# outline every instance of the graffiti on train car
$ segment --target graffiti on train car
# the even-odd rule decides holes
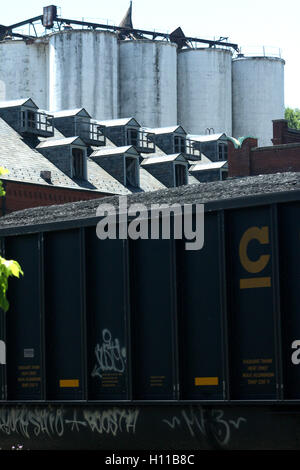
[[[102,334],[102,344],[97,343],[96,348],[95,346],[96,363],[92,372],[92,377],[97,377],[102,378],[104,372],[111,372],[122,373],[125,371],[126,363],[126,348],[120,346],[120,342],[118,338],[113,339],[112,335],[109,329],[103,329]]]
[[[213,434],[214,438],[218,444],[223,446],[228,444],[231,438],[232,430],[239,430],[242,423],[246,423],[247,421],[246,417],[239,416],[234,419],[226,417],[224,411],[220,409],[212,409],[209,413],[199,405],[196,409],[191,407],[190,410],[182,409],[179,415],[174,416],[170,419],[163,419],[163,422],[168,425],[171,429],[175,429],[177,427],[185,427],[193,438],[199,431],[202,436],[207,436],[208,433]]]
[[[106,434],[116,436],[123,432],[135,434],[137,422],[139,414],[139,409],[132,409],[114,408],[100,411],[90,410],[87,408],[80,410],[79,415],[77,409],[68,410],[64,407],[56,408],[29,408],[23,406],[19,408],[10,408],[4,407],[0,408],[0,432],[9,435],[16,433],[26,438],[37,437],[41,435],[56,437],[63,437],[66,432],[79,432],[85,429],[98,434]]]

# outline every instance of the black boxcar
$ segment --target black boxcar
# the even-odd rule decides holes
[[[148,208],[153,204],[204,205],[204,246],[198,250],[186,250],[186,240],[174,236],[174,226],[170,239],[99,239],[96,230],[99,219],[96,212],[100,204],[118,205],[118,197],[27,210],[1,218],[0,234],[2,254],[7,258],[18,260],[24,271],[24,277],[10,280],[8,294],[10,308],[7,314],[1,314],[0,331],[1,347],[6,349],[6,362],[0,365],[0,448],[7,449],[18,444],[30,449],[273,449],[297,449],[300,432],[300,322],[299,318],[300,258],[300,173],[287,173],[237,179],[132,195],[127,200],[127,204],[142,203]]]

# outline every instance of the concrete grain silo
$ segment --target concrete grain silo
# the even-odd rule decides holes
[[[232,53],[229,49],[215,48],[198,48],[196,49],[183,49],[178,52],[178,123],[190,134],[205,134],[207,128],[212,129],[212,133],[225,133],[231,136],[232,128]]]
[[[119,83],[120,91],[120,117],[134,116],[137,121],[143,126],[152,127],[163,127],[177,124],[177,46],[172,43],[164,41],[151,41],[146,39],[144,40],[126,40],[120,42],[120,79]]]
[[[272,120],[284,118],[284,60],[276,57],[240,57],[233,60],[233,137],[237,138],[247,135],[258,137],[258,146],[267,146],[272,145],[273,129],[272,124]]]
[[[7,40],[0,42],[0,101],[21,99],[30,97],[41,108],[47,109],[48,105],[48,44],[46,40],[42,39],[37,39],[33,41],[15,40]]]
[[[49,110],[54,111],[84,107],[94,119],[112,119],[118,117],[118,42],[117,37],[114,33],[106,31],[78,30],[70,30],[51,34],[49,41]]]

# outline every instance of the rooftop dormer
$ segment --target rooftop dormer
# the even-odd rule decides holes
[[[226,134],[222,133],[217,134],[195,135],[187,136],[194,141],[194,146],[202,153],[206,155],[210,160],[215,162],[219,161],[223,161],[227,160],[228,156],[228,145],[227,138]]]
[[[84,142],[78,137],[68,137],[70,138],[50,139],[42,142],[35,148],[49,160],[72,179],[87,179],[87,148]]]
[[[0,117],[4,120],[15,130],[20,134],[28,136],[29,135],[33,135],[43,137],[52,137],[54,133],[53,116],[43,111],[40,111],[36,104],[30,99],[21,99],[23,100],[4,101],[0,102]]]
[[[140,184],[139,167],[141,157],[134,146],[122,146],[124,147],[108,148],[97,150],[90,155],[90,158],[126,187],[139,188]]]
[[[201,159],[201,154],[197,147],[191,139],[187,139],[187,135],[185,130],[180,126],[173,126],[169,127],[154,128],[152,129],[146,128],[143,130],[146,132],[152,133],[155,144],[168,155],[180,153],[184,155],[187,159]]]
[[[151,156],[144,159],[141,165],[144,168],[163,184],[167,187],[176,187],[188,184],[188,163],[185,157],[181,152],[177,154],[161,156]]]
[[[104,133],[104,127],[97,121],[92,119],[88,112],[83,108],[78,109],[61,111],[52,113],[54,120],[54,126],[66,137],[79,136],[86,145],[93,146],[105,146],[106,140]]]
[[[133,118],[124,118],[120,119],[117,119],[105,121],[100,121],[100,124],[105,127],[105,135],[117,146],[134,146],[138,152],[145,153],[154,153],[155,149],[155,145],[152,133],[143,131],[139,123]]]

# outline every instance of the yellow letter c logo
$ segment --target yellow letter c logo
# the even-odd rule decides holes
[[[256,227],[252,227],[247,230],[243,235],[240,242],[239,249],[239,254],[241,263],[245,270],[251,273],[258,273],[262,271],[267,265],[270,259],[270,255],[263,255],[256,261],[251,261],[248,256],[247,251],[248,245],[250,241],[254,239],[259,241],[262,244],[269,244],[269,228],[266,226],[261,228]]]

